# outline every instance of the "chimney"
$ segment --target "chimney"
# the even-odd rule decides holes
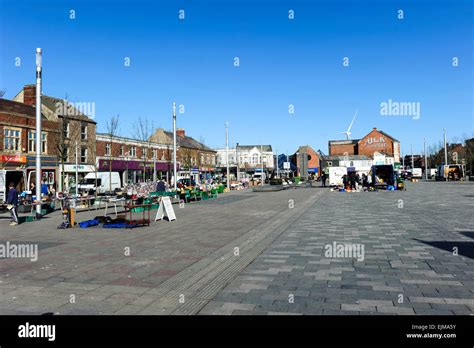
[[[34,107],[36,106],[36,85],[32,84],[33,85],[25,85],[23,89],[23,103]]]
[[[185,137],[185,130],[182,128],[178,128],[176,131],[177,136],[184,137]]]

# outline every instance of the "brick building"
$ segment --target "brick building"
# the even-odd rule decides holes
[[[291,156],[295,163],[297,170],[297,176],[300,176],[306,178],[310,175],[319,176],[320,174],[320,155],[313,149],[308,145],[304,146],[300,146],[295,154]]]
[[[177,137],[177,161],[179,168],[178,176],[188,176],[192,174],[197,175],[201,175],[201,179],[206,176],[216,172],[216,162],[217,152],[191,137],[186,135],[184,128],[179,128],[176,133]],[[159,144],[166,144],[171,146],[171,155],[172,157],[173,133],[160,128],[149,138],[152,141]]]
[[[350,156],[359,155],[373,158],[376,153],[382,154],[388,157],[393,157],[395,163],[400,163],[400,142],[396,139],[382,131],[381,131],[374,127],[371,132],[370,132],[361,139],[351,140],[333,140],[329,141],[329,156]]]
[[[110,134],[98,133],[96,137],[96,147],[97,165],[98,171],[107,171],[111,170],[120,174],[122,179],[122,185],[129,183],[137,183],[155,179],[155,175],[157,179],[168,179],[172,168],[172,145],[168,144],[158,143],[151,141],[142,141],[135,139],[117,136],[110,137]]]
[[[56,123],[57,130],[54,134],[55,138],[57,162],[59,166],[59,171],[58,175],[63,177],[63,180],[58,180],[58,185],[59,191],[74,184],[75,178],[76,166],[75,162],[77,148],[78,166],[79,178],[82,178],[86,173],[95,171],[96,127],[96,122],[82,111],[79,104],[87,104],[85,103],[73,103],[64,99],[57,98],[45,95],[42,95],[41,100],[42,113],[48,121]],[[36,103],[36,85],[26,85],[12,100],[35,107]]]
[[[3,196],[4,186],[10,182],[14,182],[18,190],[28,190],[31,182],[35,182],[36,140],[36,110],[33,106],[14,101],[0,98],[0,187],[0,195]],[[59,132],[58,123],[48,119],[42,113],[42,133],[41,137],[42,155],[42,176],[44,181],[51,185],[56,185],[58,176],[57,169],[57,136]],[[0,196],[0,201],[4,198]]]

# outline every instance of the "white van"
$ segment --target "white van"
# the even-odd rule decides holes
[[[412,177],[415,178],[421,179],[422,177],[422,168],[413,168],[412,171]]]
[[[79,192],[90,192],[92,195],[97,189],[97,194],[113,193],[121,189],[121,183],[120,176],[118,172],[99,172],[95,173],[89,173],[79,182],[78,189]],[[110,178],[112,179],[110,186]],[[97,188],[96,185],[96,179],[97,181]]]
[[[329,167],[329,186],[342,186],[343,184],[343,176],[347,174],[347,168],[345,167]]]
[[[264,180],[266,180],[266,174],[261,172],[257,172],[253,174],[252,177],[253,180],[261,182],[262,178]]]

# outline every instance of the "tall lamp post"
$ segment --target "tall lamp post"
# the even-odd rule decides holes
[[[446,130],[447,129],[443,128],[444,136],[444,147],[445,157],[445,161],[444,165],[447,166],[448,164],[448,160],[447,147]],[[444,168],[447,168],[445,167],[443,167],[443,173],[445,173],[445,172]],[[445,180],[448,181],[448,177],[446,176]]]
[[[225,123],[226,131],[226,174],[227,189],[230,190],[230,177],[229,158],[229,148],[228,139],[229,141],[228,131],[229,123],[227,122]]]
[[[177,191],[177,158],[176,154],[177,150],[176,135],[176,102],[173,102],[173,160],[174,180],[174,190]]]
[[[425,165],[425,180],[428,180],[428,174],[427,159],[426,144],[426,140],[424,137],[424,157],[425,161],[424,159]]]
[[[37,202],[36,209],[36,213],[37,217],[41,217],[41,150],[41,139],[42,131],[41,108],[42,80],[42,49],[37,47],[36,52],[36,132],[35,136],[36,140],[36,196]]]

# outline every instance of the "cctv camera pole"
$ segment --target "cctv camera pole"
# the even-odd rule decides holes
[[[42,131],[41,108],[42,80],[42,49],[37,47],[36,52],[36,135],[35,133],[36,141],[36,199],[38,204],[36,206],[36,214],[37,218],[41,217],[41,151],[41,139]]]
[[[177,103],[173,102],[173,160],[174,180],[174,190],[177,191],[177,158],[176,154],[177,150],[176,135],[176,104]]]
[[[228,134],[228,129],[229,123],[227,122],[225,123],[226,129],[226,169],[227,175],[226,179],[227,185],[227,189],[230,190],[230,177],[229,158],[229,153]]]

